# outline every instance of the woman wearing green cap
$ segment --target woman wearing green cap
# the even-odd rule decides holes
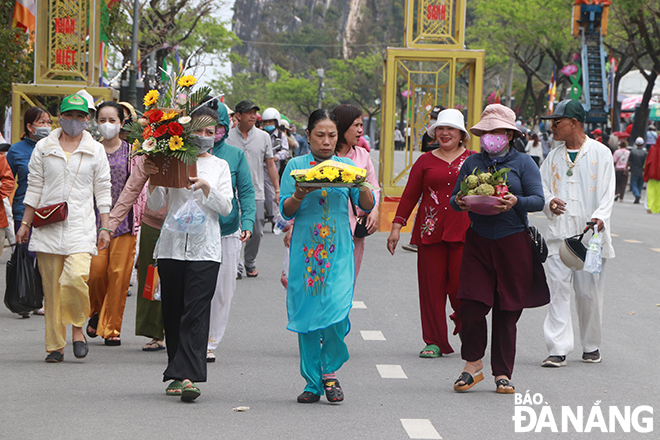
[[[61,128],[53,130],[50,135],[37,143],[29,165],[28,185],[24,200],[25,212],[16,238],[17,242],[24,243],[28,241],[30,227],[37,209],[67,202],[69,214],[33,230],[28,250],[36,252],[43,284],[46,328],[46,362],[57,363],[63,361],[63,351],[66,344],[66,326],[71,324],[74,356],[83,359],[89,351],[82,329],[90,310],[89,295],[87,281],[89,276],[91,257],[97,254],[97,237],[94,204],[95,199],[101,218],[101,226],[98,236],[98,249],[105,249],[110,241],[108,225],[111,202],[111,188],[109,166],[103,146],[94,140],[86,130],[89,122],[89,112],[87,102],[80,96],[75,94],[65,97],[60,107],[59,121]]]

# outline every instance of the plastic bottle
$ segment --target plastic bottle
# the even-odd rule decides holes
[[[593,273],[600,273],[602,269],[602,242],[600,236],[596,231],[590,239],[587,247],[587,251],[585,259],[584,268],[583,268],[586,272]]]
[[[290,222],[286,220],[282,217],[280,213],[277,213],[277,214],[274,221],[273,232],[276,235],[280,235],[283,231],[290,223]]]

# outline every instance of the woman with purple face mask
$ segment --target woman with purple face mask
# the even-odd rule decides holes
[[[514,138],[522,135],[515,125],[515,112],[499,103],[486,106],[479,123],[469,130],[474,135],[480,137],[482,152],[469,157],[462,166],[450,202],[452,209],[469,212],[471,225],[467,232],[463,252],[458,297],[461,301],[459,315],[462,325],[462,343],[461,354],[466,363],[462,373],[453,385],[456,392],[467,391],[483,379],[483,358],[488,340],[486,316],[492,308],[492,333],[491,366],[496,385],[496,393],[510,394],[515,391],[511,379],[515,358],[516,324],[524,308],[538,307],[549,303],[549,292],[541,262],[532,250],[530,237],[527,231],[527,212],[541,211],[544,205],[544,195],[541,177],[538,167],[530,156],[511,147]],[[503,196],[494,208],[499,213],[489,216],[471,212],[463,197],[458,195],[461,181],[476,169],[486,172],[493,172],[508,167],[507,180],[509,194]]]

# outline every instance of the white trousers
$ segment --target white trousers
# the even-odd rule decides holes
[[[216,349],[224,334],[227,326],[230,306],[236,287],[236,268],[239,262],[241,249],[240,234],[240,230],[227,236],[223,236],[221,240],[222,248],[222,263],[219,270],[218,275],[215,292],[211,302],[210,315],[209,335],[207,347],[210,351]]]
[[[574,340],[571,313],[571,296],[574,291],[582,347],[584,354],[600,349],[603,303],[604,271],[607,260],[603,259],[602,270],[597,274],[592,274],[585,271],[574,271],[565,266],[558,255],[550,255],[546,263],[546,276],[550,291],[551,300],[546,318],[543,326],[546,346],[550,355],[566,356],[574,348]]]

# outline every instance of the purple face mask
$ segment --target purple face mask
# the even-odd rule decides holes
[[[509,141],[506,134],[484,134],[480,139],[480,143],[483,150],[491,154],[496,154],[502,151],[508,145]]]
[[[219,126],[216,131],[214,142],[218,142],[222,140],[225,136],[226,132],[226,130],[224,126]]]

